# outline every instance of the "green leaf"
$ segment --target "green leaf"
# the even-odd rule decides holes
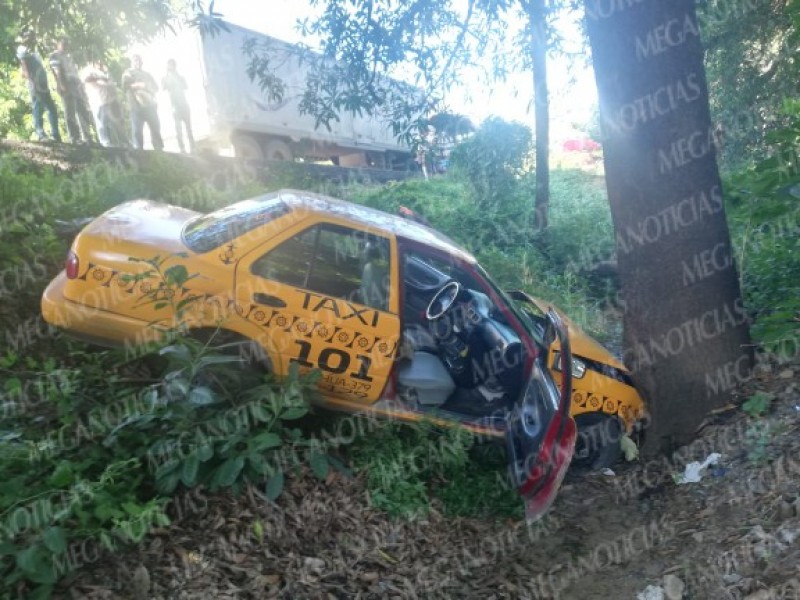
[[[254,419],[260,422],[265,423],[271,421],[271,416],[269,412],[265,407],[259,404],[254,403],[250,407],[250,411]]]
[[[38,565],[37,554],[40,548],[36,545],[32,545],[16,554],[16,563],[18,568],[27,574],[35,573]]]
[[[200,461],[196,453],[191,453],[183,463],[181,475],[181,480],[184,485],[191,488],[196,483]]]
[[[268,479],[265,492],[268,499],[272,501],[276,500],[282,492],[284,487],[284,475],[281,470]]]
[[[180,480],[181,471],[176,470],[162,477],[156,479],[156,489],[159,493],[167,495],[172,494]]]
[[[327,455],[317,452],[313,452],[309,458],[309,463],[314,474],[321,480],[325,480],[329,472],[329,464]]]
[[[229,459],[219,467],[217,480],[220,486],[231,486],[236,480],[240,474],[244,466],[244,457],[240,456]]]
[[[267,449],[273,448],[281,445],[282,441],[278,434],[271,432],[263,432],[252,439],[253,444],[258,451],[263,451]]]
[[[158,466],[155,473],[155,477],[159,479],[169,474],[174,472],[179,468],[180,462],[176,459],[171,459],[166,462]]]
[[[195,406],[207,406],[215,404],[219,401],[215,396],[214,392],[210,388],[203,386],[192,387],[188,396],[189,403]]]
[[[19,569],[23,571],[28,579],[36,583],[45,584],[50,584],[55,583],[56,579],[53,561],[48,559],[43,551],[43,547],[37,543],[17,553],[16,558],[16,563]]]
[[[71,462],[66,461],[61,461],[49,479],[49,483],[56,488],[62,488],[71,484],[74,480],[74,475]]]
[[[298,419],[304,416],[308,413],[308,408],[303,406],[297,407],[291,407],[285,410],[281,413],[280,418],[284,420],[293,420]]]
[[[168,285],[181,286],[188,280],[189,276],[188,271],[184,265],[175,265],[170,267],[164,271],[164,277]]]
[[[252,523],[252,531],[259,543],[263,543],[264,534],[264,530],[263,523],[259,520],[257,520]]]
[[[64,530],[58,526],[51,526],[44,531],[43,538],[45,546],[52,552],[55,554],[60,554],[66,552],[67,548],[67,539]]]
[[[15,555],[17,552],[17,547],[11,542],[7,540],[2,540],[4,541],[0,541],[0,557],[8,556],[11,555]]]
[[[198,447],[196,453],[198,457],[201,462],[205,462],[212,458],[213,454],[213,448],[208,444],[203,444]]]
[[[248,455],[248,462],[251,468],[257,473],[261,475],[266,475],[269,471],[268,467],[264,458],[261,454],[256,453],[252,453]]]

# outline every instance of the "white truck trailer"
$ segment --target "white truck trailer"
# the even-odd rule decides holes
[[[329,160],[341,166],[371,166],[390,169],[407,168],[412,161],[410,149],[393,136],[390,123],[366,115],[358,117],[343,111],[337,121],[331,121],[329,131],[323,124],[316,128],[314,116],[300,114],[299,104],[305,85],[309,65],[301,60],[302,51],[296,46],[245,28],[226,23],[227,30],[212,36],[201,36],[197,30],[187,29],[168,34],[146,46],[133,49],[144,58],[144,69],[150,72],[160,85],[168,59],[176,59],[178,72],[186,78],[194,135],[198,149],[244,157],[272,160],[292,160],[296,158],[319,161]],[[270,66],[285,85],[285,92],[280,102],[270,102],[256,80],[252,81],[247,73],[249,59],[242,49],[248,38],[269,46]],[[162,92],[159,98],[159,113],[167,151],[178,149],[170,103],[166,93]]]

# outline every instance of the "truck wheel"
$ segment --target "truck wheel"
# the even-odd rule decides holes
[[[288,144],[280,140],[272,140],[265,146],[264,156],[266,160],[277,161],[292,161],[294,157],[291,149]]]
[[[246,135],[237,135],[231,139],[234,149],[234,153],[237,158],[264,160],[264,153],[260,144],[256,138]]]

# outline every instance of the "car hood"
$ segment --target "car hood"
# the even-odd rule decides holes
[[[577,357],[582,357],[608,365],[627,373],[629,372],[622,362],[618,359],[598,342],[586,333],[575,323],[567,317],[563,311],[551,303],[535,297],[526,295],[536,306],[546,314],[548,309],[551,307],[558,312],[562,319],[569,329],[569,334],[572,346],[573,355]]]

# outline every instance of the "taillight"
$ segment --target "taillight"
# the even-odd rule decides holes
[[[77,255],[72,251],[70,251],[67,256],[65,263],[65,267],[66,275],[68,279],[73,279],[77,278],[79,270],[79,259]]]

